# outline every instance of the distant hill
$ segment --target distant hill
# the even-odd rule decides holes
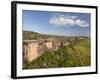
[[[53,38],[62,38],[66,36],[63,36],[53,35],[43,34],[39,33],[30,31],[23,31],[23,40],[27,40],[36,39],[34,40],[40,39]]]
[[[29,31],[23,31],[23,40],[32,40],[32,39],[36,40],[50,38],[55,38],[60,39],[64,39],[68,38],[66,39],[70,38],[70,39],[78,37],[83,38],[88,38],[90,37],[80,36],[62,36],[54,35],[46,34],[42,34],[37,32]]]

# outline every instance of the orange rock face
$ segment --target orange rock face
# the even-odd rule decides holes
[[[49,51],[57,50],[60,46],[61,44],[62,43],[56,40],[48,39],[46,40],[24,40],[23,43],[23,56],[24,60],[27,59],[29,61],[31,61],[42,55],[44,52]]]

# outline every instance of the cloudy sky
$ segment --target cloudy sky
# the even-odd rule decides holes
[[[90,21],[91,15],[88,13],[79,13],[63,12],[55,12],[39,11],[27,10],[23,10],[22,19],[23,17],[23,30],[25,30],[37,32],[44,34],[52,34],[56,35],[71,36],[90,36],[90,27],[91,29]]]

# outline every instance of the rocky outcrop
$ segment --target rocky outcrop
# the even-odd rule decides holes
[[[49,38],[49,39],[35,40],[24,40],[23,43],[23,54],[24,58],[23,56],[24,60],[27,59],[29,61],[31,61],[42,55],[44,52],[48,51],[52,51],[57,50],[61,45],[65,45],[69,44],[62,41],[60,41],[56,39]]]

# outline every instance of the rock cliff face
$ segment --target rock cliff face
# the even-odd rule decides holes
[[[29,61],[31,61],[42,55],[44,52],[49,51],[53,51],[58,49],[62,44],[63,43],[62,42],[55,39],[46,39],[42,40],[24,40],[23,43],[23,54],[24,58],[23,56],[24,60],[27,59]],[[66,43],[65,43],[62,45],[66,45]]]

